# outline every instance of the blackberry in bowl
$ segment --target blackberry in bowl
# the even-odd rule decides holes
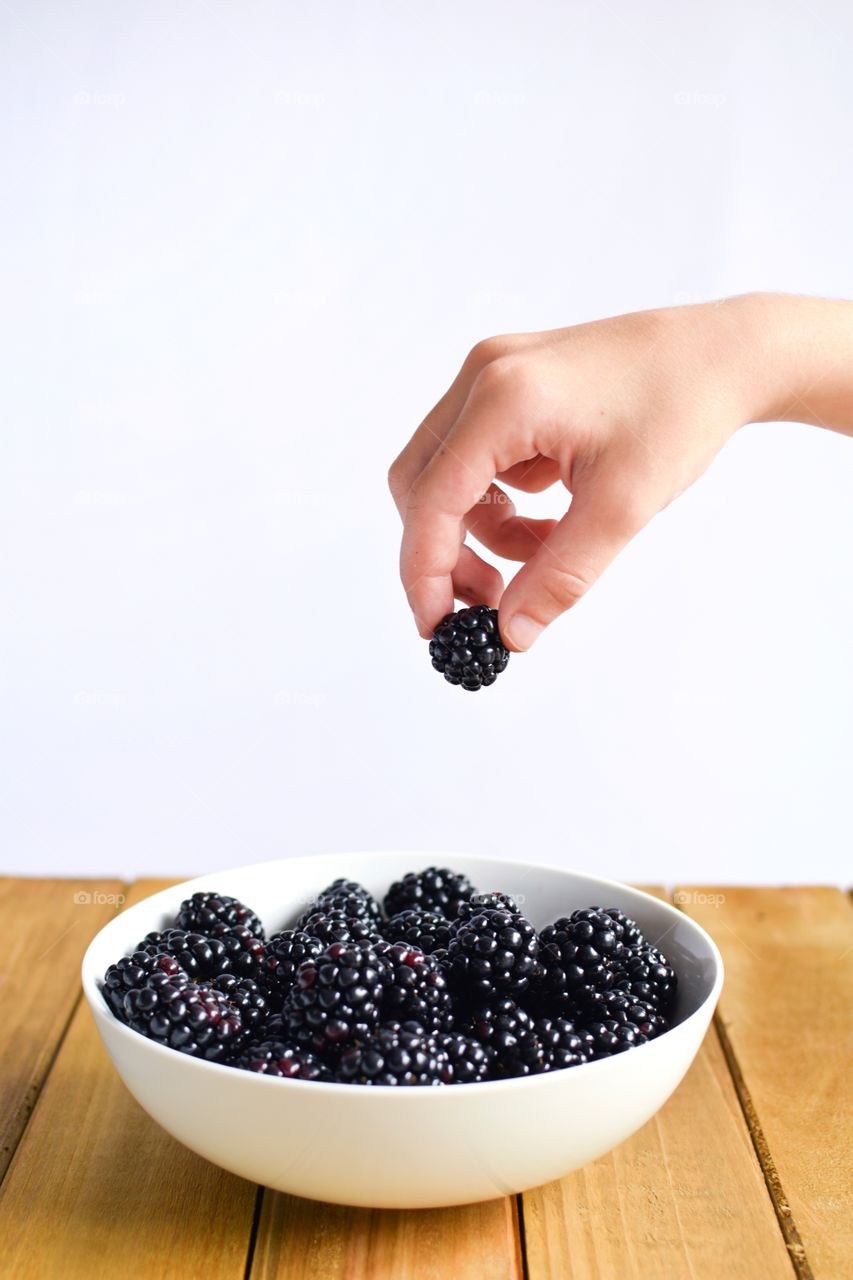
[[[650,1119],[681,1081],[702,1042],[723,981],[720,954],[707,934],[679,910],[640,891],[602,879],[524,862],[439,854],[421,856],[422,873],[409,853],[314,856],[281,860],[199,878],[129,906],[106,925],[91,943],[83,963],[83,986],[100,1034],[125,1085],[154,1119],[186,1146],[239,1176],[296,1195],[350,1205],[400,1208],[462,1204],[518,1192],[561,1176],[610,1150]],[[544,966],[542,952],[554,944],[553,967],[565,973],[572,945],[605,946],[606,924],[586,917],[596,937],[541,940],[549,926],[605,904],[623,951],[607,959],[608,982],[554,983],[558,1008],[551,1009],[540,977],[513,991],[512,968],[501,965],[495,989],[470,995],[450,981],[454,1024],[446,1030],[384,1011],[392,986],[404,991],[399,1010],[407,1015],[422,996],[418,971],[411,1005],[406,974],[383,966],[382,948],[398,945],[416,955],[414,943],[383,940],[369,928],[367,937],[322,943],[323,953],[301,940],[304,956],[277,942],[323,885],[353,879],[380,903],[389,885],[438,890],[446,899],[438,914],[471,899],[478,884],[519,901],[535,936],[529,939],[504,900],[475,907],[456,934],[489,911],[509,918],[525,945],[503,948]],[[246,929],[266,950],[260,978],[222,971],[204,979],[187,974],[169,951],[134,951],[141,939],[174,928],[176,909],[197,893],[232,899],[260,912],[267,945],[244,923],[208,922],[214,942],[228,929]],[[345,1008],[343,1040],[306,1034],[298,1044],[287,1020],[295,1013],[310,1027],[309,1011],[325,1027]],[[289,993],[271,1001],[267,973],[279,968]],[[425,959],[443,973],[452,959],[441,947]],[[407,900],[394,910],[436,910],[436,903]],[[322,982],[318,959],[341,946]],[[481,941],[501,942],[490,915]],[[323,993],[305,1003],[293,998],[296,991]],[[133,1025],[114,1013],[118,998]],[[317,979],[298,986],[303,970]]]

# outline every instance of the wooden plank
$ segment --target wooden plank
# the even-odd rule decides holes
[[[849,1105],[849,1075],[853,1046],[853,914],[848,896],[830,887],[742,888],[692,886],[678,891],[683,909],[712,933],[724,956],[728,976],[719,1008],[720,1030],[740,1096],[792,1256],[802,1274],[833,1280],[853,1276],[853,1227],[848,1197],[853,1176],[853,1119]]]
[[[91,1276],[120,1280],[129,1275],[179,1280],[203,1275],[206,1280],[243,1280],[256,1200],[255,1186],[222,1171],[182,1147],[151,1121],[125,1089],[104,1051],[87,1006],[79,1007],[0,1192],[0,1234],[4,1273],[25,1280],[61,1275],[66,1280],[91,1280]],[[166,882],[139,881],[128,895],[129,904],[163,887]]]
[[[563,1179],[523,1195],[523,1216],[529,1280],[610,1280],[614,1275],[630,1280],[658,1280],[662,1277],[689,1277],[693,1280],[756,1280],[791,1280],[791,1266],[717,1035],[711,1030],[684,1081],[669,1101],[645,1127],[614,1151]]]
[[[0,877],[0,916],[3,920],[3,944],[0,950],[0,1180],[6,1171],[80,995],[79,970],[85,948],[94,935],[115,912],[124,888],[120,880],[56,879],[41,880]]]
[[[446,1280],[450,1277],[497,1280],[521,1280],[522,1270],[515,1197],[450,1209],[410,1211],[370,1210],[327,1205],[267,1191],[264,1196],[252,1271],[252,1280]]]

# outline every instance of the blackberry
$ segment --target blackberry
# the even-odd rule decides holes
[[[226,973],[215,977],[209,985],[226,996],[231,1006],[239,1011],[242,1025],[254,1033],[264,1024],[270,1014],[267,996],[257,982],[247,978],[241,978],[234,974]]]
[[[297,928],[322,942],[325,947],[337,942],[365,942],[374,943],[380,941],[379,923],[371,917],[364,915],[348,915],[343,909],[320,909],[306,918],[300,917]]]
[[[450,683],[471,691],[493,684],[497,677],[506,667],[510,656],[500,637],[497,611],[484,605],[470,607],[446,615],[435,631],[429,647],[433,667]]]
[[[520,1038],[533,1030],[533,1018],[512,999],[506,998],[496,1001],[477,1005],[460,1021],[459,1030],[463,1033],[474,1037],[491,1052],[494,1072],[499,1075],[503,1073],[504,1064],[510,1061]]]
[[[595,1060],[613,1055],[647,1042],[647,1038],[636,1025],[629,1021],[621,1022],[611,1019],[589,1023],[586,1029],[593,1037],[593,1056]]]
[[[449,976],[455,989],[480,998],[488,998],[503,995],[517,996],[523,994],[540,975],[538,937],[532,924],[523,917],[502,909],[484,908],[466,920],[457,921],[448,949]]]
[[[476,890],[467,877],[448,868],[430,867],[419,873],[409,872],[399,881],[393,883],[385,897],[383,904],[386,914],[389,918],[409,908],[421,908],[442,915],[451,920],[455,919],[460,902],[468,900]]]
[[[457,908],[456,920],[467,920],[479,911],[485,909],[504,910],[515,916],[521,915],[519,907],[513,898],[508,895],[498,892],[475,893],[466,901],[461,902]]]
[[[225,970],[226,948],[220,940],[205,935],[176,928],[172,928],[164,931],[148,933],[138,945],[137,950],[153,956],[162,955],[173,957],[193,981],[201,982]]]
[[[224,994],[211,988],[172,979],[164,975],[154,975],[143,986],[129,991],[124,997],[124,1015],[128,1025],[145,1036],[161,1044],[191,1055],[215,1061],[228,1061],[243,1045],[245,1034],[239,1011],[232,1007]]]
[[[447,948],[451,932],[451,925],[446,917],[435,912],[420,908],[410,908],[394,915],[383,925],[383,935],[388,941],[406,943],[428,953]]]
[[[342,911],[349,916],[368,916],[378,921],[381,919],[380,907],[369,891],[357,882],[339,878],[326,887],[302,912],[296,926],[300,928],[300,923],[320,911]]]
[[[386,943],[378,944],[375,950],[384,967],[384,992],[382,998],[383,1017],[405,1022],[416,1021],[427,1031],[449,1031],[453,1022],[453,1009],[450,991],[440,960],[406,943]]]
[[[677,975],[663,954],[654,946],[647,942],[628,950],[619,963],[618,985],[627,991],[641,1004],[652,1007],[665,1015],[674,1006],[677,990]]]
[[[542,975],[537,994],[543,1006],[549,1011],[574,1013],[602,991],[607,990],[613,985],[617,966],[627,953],[616,933],[622,927],[604,912],[597,909],[575,911],[570,918],[562,917],[540,933]]]
[[[213,892],[197,892],[182,903],[175,919],[175,927],[191,932],[215,936],[224,930],[242,926],[247,928],[258,938],[263,939],[265,935],[261,920],[250,908],[235,898]]]
[[[633,1023],[647,1039],[652,1039],[670,1028],[669,1020],[652,1005],[640,1002],[629,989],[623,989],[618,983],[612,989],[599,993],[591,999],[587,1007],[585,1019],[587,1023],[613,1020],[622,1023]]]
[[[475,1038],[457,1033],[439,1034],[436,1039],[439,1059],[439,1071],[442,1084],[463,1084],[480,1082],[489,1078],[495,1057],[495,1051]]]
[[[260,978],[265,958],[265,944],[246,927],[239,926],[231,929],[225,929],[217,936],[208,936],[175,928],[160,932],[149,933],[139,945],[139,949],[153,954],[165,953],[174,957],[185,971],[195,980],[202,981],[222,973],[230,972],[242,977]]]
[[[335,942],[317,957],[305,960],[300,966],[295,984],[284,1003],[282,1021],[288,1040],[321,1053],[338,1051],[350,1040],[367,1038],[379,1024],[385,977],[384,963],[366,943]]]
[[[533,1028],[520,1034],[515,1045],[509,1046],[503,1053],[501,1063],[504,1076],[524,1076],[564,1069],[585,1063],[593,1058],[594,1038],[590,1032],[577,1029],[572,1021],[560,1018],[555,1019],[539,1018],[534,1023]]]
[[[273,935],[266,944],[266,955],[263,971],[263,981],[273,1002],[279,1007],[292,988],[300,965],[304,960],[318,957],[324,949],[324,942],[303,930],[289,929]]]
[[[618,908],[606,908],[606,913],[622,931],[616,935],[626,947],[635,947],[644,941],[641,929],[637,923]]]
[[[267,1039],[253,1042],[245,1047],[233,1063],[234,1067],[274,1077],[295,1078],[306,1080],[331,1081],[333,1077],[328,1067],[314,1054],[297,1046],[293,1046],[276,1039]]]
[[[441,1062],[437,1044],[417,1022],[389,1021],[379,1027],[372,1036],[345,1049],[341,1055],[338,1066],[338,1078],[341,1082],[364,1085],[418,1086],[436,1086],[442,1083]]]
[[[151,976],[158,973],[171,980],[188,984],[190,980],[174,957],[164,953],[151,953],[137,949],[133,954],[122,958],[107,969],[103,984],[103,994],[112,1012],[124,1021],[124,997],[130,990],[142,987]]]

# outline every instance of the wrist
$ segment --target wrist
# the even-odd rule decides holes
[[[799,421],[843,431],[853,430],[853,303],[792,295],[751,294],[726,301],[720,306],[731,309],[741,350],[742,422]]]

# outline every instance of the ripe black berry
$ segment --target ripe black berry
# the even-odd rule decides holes
[[[394,915],[383,925],[383,935],[390,942],[404,942],[427,953],[446,948],[451,934],[451,924],[446,917],[438,913],[420,908],[410,908]]]
[[[471,691],[493,684],[497,677],[506,667],[510,656],[499,635],[497,610],[481,605],[448,614],[436,629],[429,646],[433,666],[450,683]]]
[[[675,971],[658,949],[646,941],[637,946],[630,948],[619,963],[617,985],[628,991],[640,1003],[654,1008],[663,1013],[670,1011],[674,1005],[677,988],[677,977]]]
[[[225,973],[213,978],[209,985],[226,996],[231,1007],[239,1011],[242,1025],[254,1034],[259,1030],[269,1016],[269,1008],[267,996],[261,987],[255,981],[229,973]]]
[[[502,996],[518,996],[526,992],[540,972],[538,960],[539,942],[534,926],[523,917],[502,909],[486,909],[456,923],[448,949],[449,976],[454,988],[474,998],[487,999]]]
[[[427,1031],[448,1031],[453,1024],[453,1011],[450,991],[440,960],[406,943],[386,943],[377,944],[376,952],[384,966],[384,990],[382,998],[382,1018],[403,1022],[416,1021]]]
[[[376,942],[380,940],[379,923],[371,915],[348,915],[341,909],[321,908],[306,918],[302,916],[297,924],[298,929],[318,939],[327,947],[335,942]]]
[[[473,1037],[455,1033],[439,1034],[436,1038],[439,1060],[439,1073],[442,1084],[461,1084],[481,1082],[489,1078],[495,1055],[494,1051]]]
[[[542,975],[538,994],[545,1008],[556,1013],[565,1012],[571,1015],[583,1007],[584,1002],[613,985],[617,965],[626,952],[616,933],[622,928],[604,912],[594,909],[573,912],[571,917],[562,917],[540,933]]]
[[[476,1039],[489,1051],[491,1058],[490,1073],[498,1077],[505,1075],[505,1067],[512,1061],[520,1039],[533,1030],[534,1023],[530,1015],[513,1000],[507,998],[475,1006],[465,1018],[460,1019],[459,1031]]]
[[[235,898],[212,892],[198,892],[181,904],[175,920],[175,926],[188,932],[199,933],[215,936],[223,930],[239,926],[247,927],[257,937],[263,939],[265,935],[261,921],[252,910]]]
[[[516,916],[521,914],[518,905],[512,897],[500,892],[491,892],[487,893],[475,893],[466,901],[461,902],[458,907],[456,916],[457,920],[467,920],[479,911],[485,909],[504,910]]]
[[[250,1043],[240,1053],[232,1065],[241,1069],[276,1077],[310,1080],[329,1081],[333,1078],[330,1070],[316,1055],[300,1047],[287,1044],[278,1039],[266,1039]]]
[[[367,1038],[378,1025],[385,978],[383,963],[367,943],[335,942],[318,957],[306,960],[300,966],[295,984],[284,1003],[282,1021],[289,1040],[320,1053],[337,1051],[354,1038]]]
[[[106,1000],[115,1015],[124,1020],[124,998],[129,991],[143,986],[156,972],[173,981],[181,981],[186,985],[190,980],[174,957],[165,953],[150,952],[138,950],[129,956],[123,957],[107,969],[104,979],[103,989]]]
[[[231,928],[225,928],[215,937],[174,928],[161,932],[150,932],[139,945],[139,949],[153,954],[165,953],[174,957],[180,965],[194,980],[201,981],[222,973],[230,972],[242,977],[260,978],[265,958],[265,944],[244,925]]]
[[[407,909],[417,907],[440,914],[451,920],[456,918],[459,903],[470,898],[476,890],[467,877],[448,868],[430,867],[419,873],[409,872],[399,881],[393,883],[385,897],[383,904],[386,914],[389,918]]]
[[[593,1057],[597,1059],[610,1056],[647,1042],[647,1038],[636,1025],[630,1022],[620,1022],[610,1019],[589,1023],[586,1029],[593,1037]]]
[[[273,935],[266,944],[266,955],[263,971],[263,980],[272,1002],[279,1008],[294,984],[300,964],[305,960],[319,956],[324,949],[324,942],[303,930],[289,929]]]
[[[385,1023],[369,1038],[344,1050],[338,1063],[338,1078],[341,1082],[365,1085],[419,1086],[432,1086],[442,1084],[439,1055],[436,1043],[418,1023],[391,1021]]]
[[[226,1061],[239,1050],[246,1037],[239,1011],[231,1006],[225,994],[210,988],[173,980],[163,975],[154,975],[143,986],[129,991],[124,997],[124,1015],[127,1022],[134,1030],[164,1045],[188,1054],[216,1061]]]
[[[357,882],[339,878],[326,887],[303,911],[297,921],[296,928],[302,927],[312,915],[334,911],[342,912],[345,916],[367,916],[377,921],[381,920],[381,911],[379,905],[369,892]]]

